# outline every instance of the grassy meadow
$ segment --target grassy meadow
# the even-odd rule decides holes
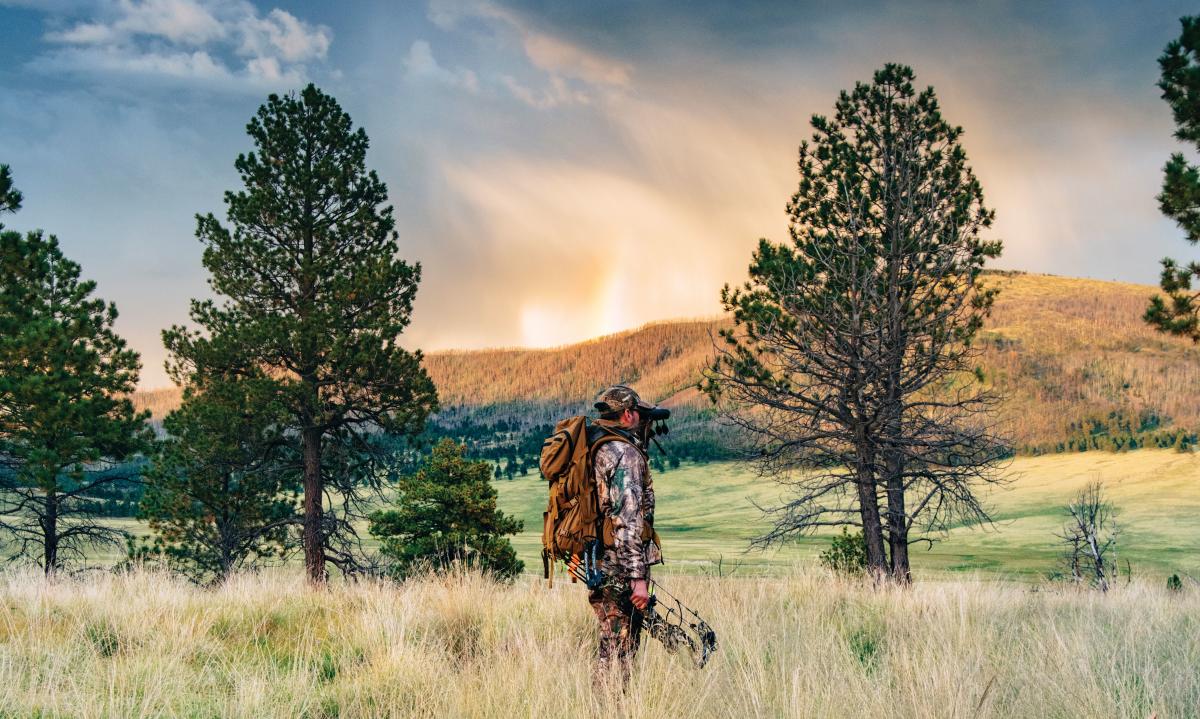
[[[1153,288],[1037,275],[995,274],[1003,292],[981,340],[985,375],[1007,398],[1000,416],[1023,452],[1004,469],[1005,484],[986,493],[995,524],[955,527],[930,549],[915,548],[913,588],[878,587],[824,573],[815,557],[829,542],[830,531],[763,552],[747,548],[768,522],[757,508],[784,502],[788,490],[734,462],[691,464],[655,476],[657,522],[668,561],[655,575],[705,617],[717,632],[721,648],[703,672],[647,638],[626,694],[597,692],[591,686],[596,624],[578,584],[541,581],[540,537],[546,485],[536,474],[496,482],[501,509],[524,520],[526,530],[513,539],[527,574],[505,586],[472,574],[421,578],[403,584],[335,581],[323,592],[305,586],[297,562],[236,577],[216,589],[203,589],[156,571],[89,572],[48,581],[34,572],[10,568],[0,579],[0,719],[32,717],[786,717],[1200,717],[1200,460],[1200,453],[1157,448],[1123,452],[1059,451],[1131,421],[1142,443],[1162,428],[1200,429],[1200,362],[1196,347],[1152,333],[1138,318]],[[486,422],[586,405],[596,389],[615,380],[631,381],[648,397],[708,422],[707,406],[691,387],[711,348],[712,321],[663,323],[559,349],[430,353],[426,362],[451,418],[478,413]],[[1119,559],[1133,574],[1106,595],[1045,581],[1058,562],[1065,504],[1087,481],[1103,480],[1120,528]],[[178,392],[163,389],[134,398],[159,418],[178,403]],[[1184,576],[1182,591],[1168,591],[1165,577]],[[136,534],[147,530],[134,520],[113,520]],[[95,558],[100,565],[121,559],[113,552]]]
[[[913,566],[918,577],[963,572],[1035,582],[1053,568],[1060,550],[1054,534],[1062,528],[1066,501],[1090,479],[1102,479],[1117,510],[1121,563],[1128,558],[1134,574],[1161,578],[1177,572],[1200,578],[1200,454],[1148,449],[1122,453],[1088,452],[1016,458],[1004,472],[1008,482],[986,494],[996,522],[992,527],[958,526],[928,552],[921,545],[914,549]],[[671,571],[713,572],[721,559],[721,570],[752,574],[775,571],[799,561],[812,561],[828,543],[828,534],[802,538],[794,544],[770,551],[746,551],[751,538],[763,531],[765,519],[754,503],[764,506],[779,503],[787,490],[737,463],[716,463],[687,466],[654,476],[658,505],[656,519]],[[540,535],[546,492],[544,482],[533,475],[497,483],[501,508],[524,520],[526,531],[513,540],[529,571],[540,571]]]
[[[339,717],[914,717],[1187,717],[1200,705],[1200,590],[1170,593],[1159,583],[1136,582],[1105,595],[1072,590],[1036,591],[1009,582],[922,582],[910,589],[877,588],[801,568],[756,579],[673,576],[671,587],[705,616],[719,635],[720,648],[704,671],[646,639],[627,695],[593,691],[590,672],[596,628],[581,587],[527,578],[503,587],[474,575],[415,580],[404,584],[335,583],[326,591],[307,589],[297,570],[242,576],[215,590],[204,590],[157,573],[106,574],[48,582],[34,573],[8,572],[0,581],[0,717],[249,717],[253,719]]]
[[[1200,453],[1147,449],[1118,453],[1096,451],[1015,458],[1004,472],[1006,483],[985,493],[996,522],[991,526],[958,526],[927,551],[922,544],[914,548],[913,567],[918,579],[964,574],[1036,584],[1055,568],[1061,550],[1054,535],[1063,528],[1065,503],[1088,481],[1100,478],[1118,511],[1116,518],[1120,528],[1119,555],[1123,569],[1127,559],[1134,574],[1157,582],[1174,573],[1200,578]],[[767,520],[755,505],[768,506],[784,501],[786,489],[737,462],[716,462],[707,464],[688,464],[653,477],[658,505],[656,520],[668,563],[662,570],[671,573],[755,576],[790,571],[794,564],[815,564],[820,551],[828,546],[831,530],[801,538],[788,545],[764,551],[749,549],[750,540],[765,529]],[[495,481],[501,510],[524,520],[524,531],[511,539],[529,574],[541,575],[541,529],[546,500],[546,484],[536,473],[514,479]],[[134,519],[107,520],[135,534],[146,536],[149,528]],[[98,564],[115,564],[123,552],[113,549],[96,552],[91,559]],[[367,549],[375,550],[375,541],[361,528]]]

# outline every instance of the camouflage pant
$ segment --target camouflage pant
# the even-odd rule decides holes
[[[594,682],[599,685],[608,681],[614,668],[619,667],[623,684],[629,680],[632,661],[639,647],[643,620],[643,615],[635,609],[631,601],[631,591],[629,587],[616,587],[606,586],[589,593],[589,601],[599,621],[599,644],[594,676]]]

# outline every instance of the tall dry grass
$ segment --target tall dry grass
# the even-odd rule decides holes
[[[473,575],[390,584],[336,584],[326,591],[308,590],[297,573],[242,577],[215,591],[202,590],[160,574],[101,575],[49,583],[31,572],[0,576],[0,717],[600,717],[1194,717],[1200,704],[1200,596],[1136,584],[1108,594],[1036,591],[997,582],[922,583],[908,590],[879,590],[799,569],[787,577],[768,579],[671,577],[668,583],[713,622],[722,645],[707,669],[698,671],[649,640],[635,665],[634,682],[625,696],[594,695],[589,672],[595,629],[580,587],[526,580],[502,587]]]

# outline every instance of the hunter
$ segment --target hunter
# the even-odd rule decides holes
[[[648,582],[651,566],[662,562],[661,553],[653,527],[655,501],[646,448],[651,421],[665,417],[669,412],[643,402],[632,388],[617,384],[601,393],[594,405],[601,415],[598,424],[620,437],[619,441],[608,441],[596,449],[592,465],[603,529],[604,548],[600,566],[606,577],[603,585],[589,593],[589,601],[599,621],[599,646],[596,669],[598,682],[604,682],[616,664],[620,669],[623,682],[628,681],[632,662],[639,646],[643,617],[641,611],[649,602]]]

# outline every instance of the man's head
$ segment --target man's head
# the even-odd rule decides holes
[[[670,410],[644,403],[633,389],[625,385],[616,385],[606,389],[598,396],[594,406],[600,413],[601,418],[619,422],[623,427],[632,428],[649,423],[654,420],[666,420],[670,415]]]

